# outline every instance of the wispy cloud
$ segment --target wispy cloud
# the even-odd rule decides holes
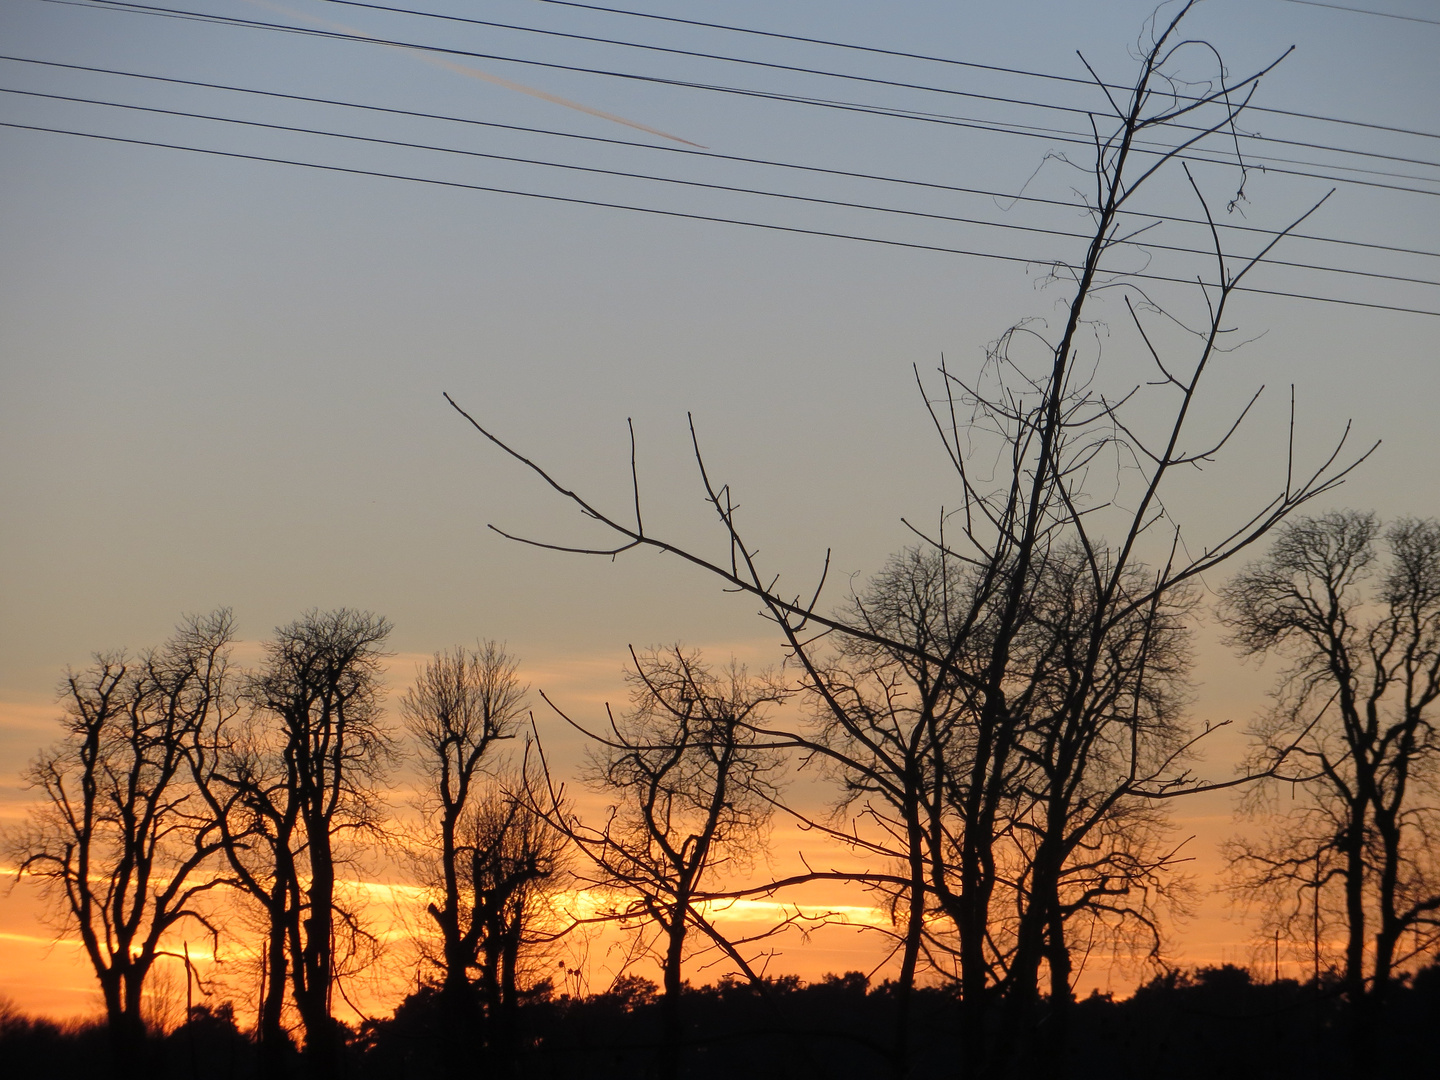
[[[364,38],[411,55],[427,64],[457,74],[482,81],[595,117],[685,145],[703,149],[702,145],[653,127],[558,96],[551,93],[494,75],[479,69],[403,45],[393,45],[373,35],[349,26],[305,14],[267,0],[245,0],[249,4],[334,31]]]

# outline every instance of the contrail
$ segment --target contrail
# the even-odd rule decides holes
[[[473,78],[656,136],[704,150],[703,145],[617,115],[598,110],[574,101],[488,73],[479,69],[401,45],[393,45],[361,30],[302,13],[267,0],[245,0],[251,4],[302,21],[318,25],[331,30],[371,40],[414,56],[426,63],[468,77]]]

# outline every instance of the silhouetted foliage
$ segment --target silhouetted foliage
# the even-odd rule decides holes
[[[1251,1080],[1339,1080],[1348,1073],[1343,1001],[1335,983],[1258,982],[1245,969],[1228,965],[1158,976],[1124,1001],[1096,993],[1077,1001],[1069,1048],[1055,1074],[1079,1080],[1212,1080],[1216,1075]],[[805,984],[791,977],[755,983],[729,981],[684,991],[684,1076],[696,1080],[743,1075],[761,1080],[843,1080],[874,1077],[890,1069],[890,1048],[882,1036],[894,1005],[892,983],[869,986],[862,973],[852,972]],[[648,1075],[663,1034],[656,1000],[627,983],[612,993],[532,1001],[520,1009],[524,1044],[519,1071],[529,1080],[585,1078],[623,1080]],[[1375,1062],[1378,1075],[1423,1076],[1440,1067],[1440,1046],[1433,1037],[1433,1017],[1440,1014],[1440,969],[1430,968],[1398,983],[1382,1017],[1384,1037]],[[909,1077],[952,1076],[957,1056],[958,999],[953,989],[922,986],[914,991],[915,1026]],[[381,1057],[392,1043],[386,1020],[357,1063],[357,1076],[427,1075],[416,1052],[423,1044],[421,1012],[436,1013],[433,991],[421,990],[396,1012],[396,1038],[411,1048],[407,1073],[396,1072],[398,1056]],[[996,1080],[1020,1080],[1036,1075],[1032,1063],[1018,1062],[995,1070]]]
[[[187,1080],[248,1080],[255,1075],[256,1063],[255,1046],[250,1036],[237,1027],[232,1003],[225,1001],[213,1007],[206,1004],[194,1005],[189,1009],[187,1019],[166,1037],[163,1044],[164,1068],[160,1075]]]
[[[221,834],[194,785],[186,748],[191,737],[226,713],[228,656],[234,626],[227,610],[207,617],[187,619],[164,646],[132,658],[120,652],[99,655],[85,671],[67,673],[63,691],[65,737],[30,764],[25,780],[45,797],[24,828],[6,836],[5,852],[19,867],[19,877],[39,879],[61,929],[77,933],[98,979],[105,1004],[114,1071],[121,1077],[140,1076],[145,1030],[146,983],[158,959],[177,956],[168,939],[186,923],[210,937],[216,932],[198,904],[221,881],[198,870],[221,846]]]
[[[533,881],[550,875],[551,852],[542,849],[541,822],[495,785],[493,751],[498,742],[512,738],[521,716],[525,689],[518,680],[515,663],[496,642],[486,642],[477,650],[435,654],[401,702],[401,713],[418,753],[422,782],[418,807],[425,820],[413,854],[422,880],[434,895],[426,909],[439,936],[438,948],[425,950],[428,961],[441,970],[440,994],[448,1016],[440,1034],[446,1051],[446,1074],[452,1078],[467,1075],[486,1046],[483,1029],[488,1026],[493,1042],[502,1010],[514,1005],[515,963],[519,948],[526,891]]]
[[[1159,975],[1123,1001],[1096,992],[1076,1002],[1071,1046],[1060,1073],[1073,1080],[1205,1080],[1340,1080],[1348,1071],[1343,995],[1337,983],[1259,982],[1245,969],[1229,966]],[[885,1028],[894,984],[868,985],[864,975],[853,972],[806,984],[792,977],[685,989],[686,1080],[721,1080],[741,1075],[758,1080],[862,1080],[889,1069],[889,1047],[871,1036]],[[656,996],[628,981],[609,993],[580,998],[542,993],[526,996],[519,1007],[520,1041],[515,1073],[529,1080],[627,1080],[648,1075],[663,1037]],[[427,983],[409,995],[390,1017],[365,1024],[345,1047],[343,1069],[352,1080],[415,1080],[441,1075],[443,1007],[437,986]],[[108,1060],[103,1026],[36,1021],[0,1006],[0,1059],[13,1075],[67,1079],[93,1076]],[[253,1076],[254,1044],[234,1028],[223,1006],[193,1008],[190,1021],[151,1047],[148,1074],[162,1080]],[[1383,1037],[1374,1063],[1378,1075],[1401,1077],[1434,1075],[1440,1064],[1432,1020],[1440,1013],[1440,968],[1430,967],[1397,982],[1380,1015]],[[911,1078],[949,1075],[954,1071],[958,1000],[953,990],[922,986],[913,991],[916,1019]],[[1025,1080],[1035,1072],[1020,1065],[994,1071],[995,1080]]]
[[[1353,1010],[1355,1073],[1368,1075],[1376,1052],[1373,1017],[1399,969],[1440,949],[1440,737],[1435,727],[1440,699],[1440,522],[1401,520],[1384,532],[1386,558],[1376,550],[1382,527],[1371,514],[1341,511],[1292,521],[1279,530],[1270,551],[1223,587],[1223,615],[1237,647],[1249,655],[1277,654],[1290,661],[1271,711],[1253,732],[1260,756],[1287,750],[1287,772],[1251,795],[1251,809],[1266,814],[1263,838],[1230,846],[1237,887],[1265,900],[1268,928],[1294,942],[1313,962],[1316,977],[1332,963],[1327,939],[1342,938],[1339,975]]]
[[[644,947],[659,957],[663,980],[660,1009],[666,1035],[657,1073],[669,1079],[680,1075],[682,970],[692,929],[754,981],[759,978],[741,952],[715,928],[700,904],[710,878],[751,864],[771,813],[776,793],[774,774],[781,761],[755,732],[767,708],[787,695],[769,680],[753,678],[738,664],[719,674],[679,646],[633,655],[631,708],[618,718],[611,716],[609,733],[584,731],[593,742],[587,780],[611,801],[604,825],[597,827],[566,814],[553,788],[539,810],[572,841],[594,869],[577,873],[580,882],[613,899],[603,916],[656,941]]]

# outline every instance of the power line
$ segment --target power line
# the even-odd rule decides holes
[[[616,46],[694,58],[707,59],[789,72],[816,75],[889,87],[908,89],[1006,104],[1014,104],[1089,117],[1095,110],[1074,106],[965,91],[956,89],[720,54],[571,32],[372,3],[364,0],[327,0],[333,4],[450,22]],[[1235,132],[1237,138],[1440,168],[1440,162],[1330,145],[1241,132]],[[1207,130],[1194,125],[1174,123],[1176,129],[1192,131]],[[98,3],[119,3],[124,6],[140,6],[121,0],[94,0]],[[1096,83],[1076,79],[1078,83],[1099,89]],[[1105,84],[1107,89],[1127,89]],[[1285,162],[1289,159],[1265,159]],[[1426,177],[1406,177],[1422,180]]]
[[[768,159],[541,128],[334,99],[77,64],[0,54],[0,60],[164,83],[415,118],[437,120],[487,128],[743,164],[870,181],[1070,209],[1088,211],[1092,209],[1082,203],[1030,195]],[[1290,231],[1286,238],[1401,254],[1440,258],[1440,252]],[[1118,214],[1155,221],[1211,227],[1211,222],[1197,218],[1120,209]],[[1216,228],[1273,237],[1279,235],[1276,230],[1227,222],[1214,222]],[[1337,268],[1302,264],[1314,269],[1330,269],[1346,272]],[[117,104],[96,100],[93,104]]]
[[[959,216],[681,178],[473,150],[230,117],[152,106],[147,106],[0,86],[0,93],[6,93],[208,121],[408,149],[413,149],[627,179],[632,179],[849,209],[1088,241],[1089,234],[1008,222],[999,222]],[[1268,265],[1419,285],[1440,287],[1440,281],[1377,272],[1268,258]],[[1164,251],[1210,257],[1213,251],[1159,242],[1148,242],[1122,238],[1113,243],[1153,251]]]
[[[382,178],[456,189],[519,196],[547,201],[756,228],[771,231],[856,241],[884,246],[1026,264],[1065,265],[1053,261],[808,228],[630,204],[416,176],[164,142],[0,120],[0,127],[66,135],[117,143],[172,149],[212,156],[294,166],[344,174]],[[1440,311],[1248,286],[1235,286],[1233,291],[1401,313],[1440,317]],[[1119,272],[1119,278],[1204,286],[1203,281],[1145,272]]]
[[[1406,21],[1431,25],[1440,26],[1440,20],[1429,19],[1420,17],[1353,7],[1329,3],[1319,2],[1319,0],[1285,0],[1288,2],[1321,8]]]
[[[835,110],[923,122],[1094,148],[1095,142],[1091,136],[1055,129],[1043,129],[1018,125],[1005,125],[931,113],[864,105],[840,101],[619,73],[577,68],[572,70],[704,90],[726,94],[815,106]],[[1262,164],[1252,167],[1264,172],[1422,195],[1440,195],[1440,191],[1410,186]],[[1240,161],[1227,157],[1206,157],[1194,151],[1175,153],[1169,148],[1153,149],[1163,144],[1134,139],[1131,150],[1158,156],[1172,155],[1184,161],[1239,167]],[[1406,174],[1380,173],[1383,175],[1426,182],[1439,182]],[[1363,171],[1344,166],[1327,166],[1304,162],[1318,168],[1336,168],[1346,171]],[[515,62],[539,64],[543,62],[519,60]],[[1245,160],[1263,160],[1253,157]]]
[[[1084,108],[866,76],[636,42],[398,7],[352,0],[328,0],[336,4],[445,21],[611,45],[696,58],[710,59],[795,73],[810,74],[896,88],[918,90],[991,102],[1051,110],[1071,115],[1092,116],[1094,111]],[[118,10],[175,17],[188,16],[200,21],[304,32],[308,29],[142,4],[134,0],[49,0],[49,2],[113,8]],[[1238,132],[1232,133],[1236,138],[1424,166],[1440,169],[1440,162],[1318,143]],[[1433,178],[1393,172],[1252,154],[1252,160],[1338,169],[1424,182]],[[427,49],[432,47],[393,42],[369,35],[348,33],[344,28],[314,32],[320,35],[364,40],[403,47]],[[881,109],[884,115],[916,115],[973,123],[992,123],[898,109]],[[1089,144],[1085,133],[1041,128],[1048,134],[1061,135]],[[782,94],[778,99],[825,105],[823,100]],[[1175,129],[1197,132],[1207,131],[1202,127],[1172,121]],[[983,128],[987,130],[1006,131],[1025,126],[1012,124]],[[727,88],[682,83],[678,84],[713,90],[731,90]],[[527,63],[512,57],[490,56],[485,58]],[[1077,79],[1072,81],[1097,89],[1096,83]],[[591,72],[624,78],[621,72]],[[1195,100],[1178,94],[1179,100]],[[1105,84],[1110,89],[1121,89]]]
[[[1009,104],[1018,104],[1075,115],[1088,115],[1094,111],[1074,106],[985,94],[870,76],[857,75],[795,65],[577,33],[371,3],[354,0],[329,0],[341,5],[458,23],[610,45],[692,58],[714,60],[793,73],[816,75],[896,88],[910,89]],[[99,4],[116,4],[129,7],[142,6],[121,0],[92,0]]]
[[[399,41],[382,37],[279,24],[228,16],[220,16],[116,0],[44,0],[46,2],[294,34],[295,35],[382,45],[420,52],[428,52],[513,63],[556,70],[713,92],[958,127],[1093,148],[1092,135],[1059,131],[1043,134],[1025,127],[929,113],[675,79],[426,44]],[[1270,165],[1259,166],[1266,172],[1424,195],[1440,195],[1436,190]],[[1193,150],[1175,155],[1184,160],[1212,164],[1235,165],[1230,159],[1203,156]],[[1131,144],[1136,151],[1162,156],[1172,153],[1169,148],[1151,149],[1158,144],[1136,142]],[[1428,178],[1392,173],[1378,174],[1426,182]],[[1308,162],[1291,162],[1322,169],[1328,167]],[[1344,166],[1328,166],[1345,171],[1363,171]],[[1017,98],[1013,103],[1026,104]]]
[[[991,72],[1016,75],[1091,87],[1102,85],[1107,89],[1127,92],[1133,88],[1117,84],[1100,84],[1088,79],[910,52],[718,23],[675,17],[568,0],[536,0],[549,5],[587,10],[641,19],[720,30],[739,34],[818,45],[851,51],[924,61]],[[1349,119],[1256,105],[1248,107],[1254,112],[1317,121],[1428,138],[1440,139],[1440,133],[1422,131]],[[1290,0],[1298,3],[1310,0]]]

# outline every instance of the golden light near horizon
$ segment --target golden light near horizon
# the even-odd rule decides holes
[[[893,919],[863,888],[811,885],[791,899],[742,899],[705,905],[717,920],[753,933],[794,913],[813,916],[776,941],[766,971],[811,980],[858,969],[880,979],[894,975],[893,941],[880,931],[893,930]],[[14,868],[3,868],[0,940],[6,942],[7,966],[0,978],[0,995],[27,1010],[60,1018],[97,1015],[102,1007],[79,939],[50,930],[35,887],[14,881]],[[422,887],[393,879],[399,868],[389,867],[383,879],[347,881],[378,936],[396,947],[398,961],[360,974],[346,1010],[352,1021],[386,1013],[423,976],[415,945],[434,932],[425,908],[429,894]],[[583,746],[532,691],[545,690],[551,699],[593,723],[602,719],[606,702],[623,703],[625,691],[614,656],[562,655],[547,661],[522,659],[521,678],[531,689],[532,711],[552,758],[566,770],[578,764]],[[1183,966],[1252,962],[1263,950],[1221,891],[1202,895],[1200,917],[1176,923],[1177,946],[1168,959]],[[609,921],[577,934],[575,948],[562,941],[554,949],[590,992],[601,992],[621,973],[656,979],[654,956],[632,950],[636,928]],[[760,870],[777,880],[804,871],[808,865],[840,868],[856,864],[848,848],[781,819],[772,827]],[[202,1001],[232,1001],[241,1020],[253,1020],[253,946],[240,937],[221,949],[222,964],[212,968],[214,954],[187,935],[169,943],[173,953],[188,939],[195,963],[214,984]],[[1203,812],[1181,816],[1179,830],[1190,833],[1204,875],[1217,876],[1222,868],[1210,851],[1237,828],[1228,800],[1212,796]],[[1151,970],[1131,959],[1105,956],[1087,966],[1076,983],[1081,994],[1096,990],[1122,994]],[[12,733],[22,731],[35,747],[54,740],[57,705],[40,703],[0,713]],[[399,701],[430,654],[406,653],[388,659],[389,701]],[[617,899],[583,891],[556,898],[556,910],[581,922],[615,906]],[[704,651],[756,662],[766,655],[765,641],[744,640],[709,644]],[[387,798],[397,814],[410,816],[415,780],[403,765]],[[1232,705],[1228,698],[1261,692],[1269,677],[1255,671],[1249,690],[1227,689],[1210,708],[1222,713]],[[603,801],[579,784],[569,789],[589,814],[603,814]],[[251,665],[262,659],[260,641],[237,642],[236,659]],[[5,822],[21,822],[27,802],[11,801],[5,806]],[[1304,972],[1305,960],[1284,957],[1284,970]],[[1224,749],[1212,764],[1216,777],[1229,767]]]

